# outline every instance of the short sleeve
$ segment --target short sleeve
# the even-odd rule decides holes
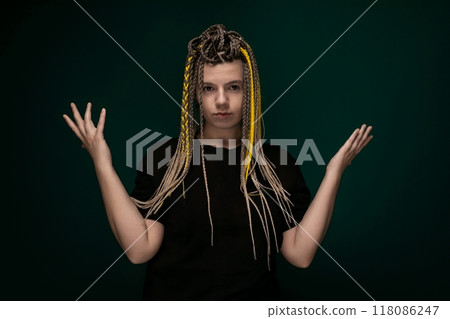
[[[142,171],[138,170],[136,172],[135,183],[134,187],[129,196],[141,201],[147,201],[153,196],[156,191],[158,186],[154,176],[146,173],[145,164]],[[147,217],[148,219],[157,220],[163,224],[165,224],[165,217],[164,213],[166,205],[163,204],[161,208],[158,211]],[[147,214],[149,209],[144,209],[136,206],[141,214],[144,218]],[[146,163],[147,156],[144,155],[143,162]]]
[[[134,188],[129,196],[141,201],[145,201],[149,199],[153,194],[156,189],[154,185],[151,177],[147,174],[140,171],[136,171],[135,184]],[[141,214],[145,217],[146,213],[147,213],[148,209],[144,209],[137,207]]]
[[[309,206],[311,199],[311,194],[309,189],[306,184],[304,177],[301,170],[300,166],[295,164],[293,167],[293,170],[295,178],[294,188],[290,192],[291,196],[290,198],[293,204],[292,208],[292,214],[296,222],[289,220],[289,226],[286,230],[296,226],[301,221],[307,210]]]
[[[279,170],[282,176],[279,176],[283,185],[290,195],[290,199],[293,205],[291,208],[292,215],[295,219],[295,223],[291,218],[288,218],[288,224],[284,223],[283,227],[283,231],[289,230],[290,228],[294,227],[301,221],[309,206],[311,199],[311,193],[305,181],[300,165],[297,164],[295,158],[284,149],[280,148],[280,152],[286,152],[287,163],[280,163]]]

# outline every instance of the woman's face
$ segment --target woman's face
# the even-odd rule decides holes
[[[240,130],[242,117],[243,97],[243,68],[242,61],[238,59],[228,63],[223,63],[214,65],[205,63],[204,68],[202,99],[203,109],[203,114],[206,122],[205,129],[207,125],[209,130],[228,131]],[[197,85],[197,98],[200,92]]]

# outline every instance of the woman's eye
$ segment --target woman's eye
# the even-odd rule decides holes
[[[208,86],[205,86],[203,89],[203,90],[208,92],[211,91],[212,91],[212,87]]]
[[[231,90],[235,91],[239,90],[239,86],[237,85],[232,85],[231,88]]]

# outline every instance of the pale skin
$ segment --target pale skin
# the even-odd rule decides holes
[[[202,100],[203,110],[203,114],[205,118],[205,123],[203,131],[204,139],[219,139],[223,141],[223,146],[228,147],[228,140],[240,140],[241,136],[241,128],[243,96],[243,69],[241,60],[235,60],[231,63],[227,63],[214,65],[205,64],[204,68]],[[229,115],[224,119],[218,118],[219,113],[225,113]],[[197,100],[199,100],[200,91],[197,85]],[[206,140],[205,143],[210,143]]]
[[[83,118],[80,114],[75,104],[71,103],[72,110],[75,122],[68,116],[63,114],[65,121],[82,143],[82,147],[86,149],[93,160],[110,226],[115,237],[131,262],[137,264],[144,263],[151,259],[160,248],[164,235],[164,227],[161,223],[148,219],[144,219],[130,198],[113,167],[110,150],[103,136],[106,116],[106,110],[102,109],[98,123],[96,128],[91,119],[91,112],[92,104],[88,103]],[[283,233],[283,240],[280,252],[292,265],[303,269],[310,265],[318,248],[317,243],[321,243],[329,226],[341,178],[345,170],[373,137],[370,133],[373,127],[363,124],[361,128],[357,128],[328,163],[326,169],[326,173],[314,198],[299,225],[288,230]],[[204,134],[204,139],[222,139],[225,148],[229,139],[239,140],[241,136],[241,128],[243,92],[243,68],[240,59],[233,62],[215,65],[205,65],[204,70],[203,111],[205,119]],[[229,114],[224,117],[218,116],[219,113]],[[141,235],[140,239],[133,243]]]

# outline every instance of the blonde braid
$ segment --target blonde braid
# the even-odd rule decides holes
[[[189,169],[191,161],[193,149],[193,137],[194,133],[192,129],[193,125],[193,100],[192,93],[192,88],[195,88],[195,81],[193,84],[191,79],[196,77],[193,71],[192,63],[194,59],[191,51],[187,58],[185,68],[183,88],[181,116],[180,133],[176,151],[169,164],[161,183],[151,198],[147,201],[143,201],[130,197],[137,207],[148,210],[145,218],[147,218],[152,214],[159,210],[163,204],[164,200],[171,195],[172,191],[178,187],[182,183]]]
[[[244,91],[242,113],[242,127],[241,131],[242,139],[248,139],[249,133],[249,113],[250,91],[250,87],[248,84],[251,79],[249,69],[247,64],[243,63],[244,81]],[[254,258],[256,261],[256,250],[254,238],[253,227],[250,205],[250,196],[247,190],[246,179],[245,177],[246,173],[246,167],[242,161],[243,158],[246,158],[247,152],[245,148],[241,147],[240,163],[241,167],[240,174],[240,188],[244,195],[246,201],[249,223],[250,233],[252,244]]]

